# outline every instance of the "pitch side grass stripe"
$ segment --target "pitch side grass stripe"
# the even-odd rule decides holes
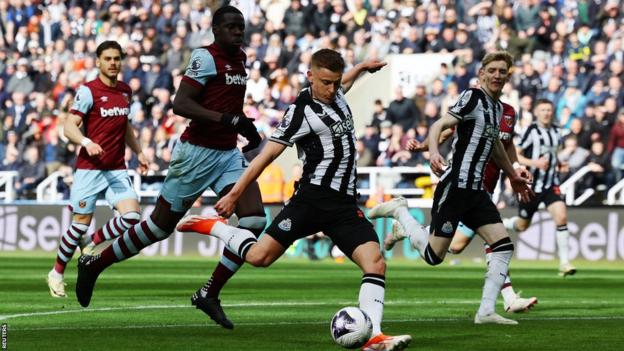
[[[194,308],[190,305],[145,305],[141,306],[130,306],[108,307],[61,310],[55,311],[47,311],[0,315],[0,320],[34,317],[50,315],[56,315],[78,313],[107,312],[137,310],[166,309],[177,309]],[[248,303],[239,303],[223,304],[222,307],[255,307],[278,306],[337,306],[353,304],[355,301],[315,302],[265,302],[259,301]],[[395,300],[393,301],[386,301],[384,305],[397,305],[401,306],[418,305],[478,305],[481,300],[439,300],[435,301],[425,300]],[[572,304],[588,306],[601,306],[606,304],[613,305],[613,302],[582,301],[540,300],[540,305],[554,306]],[[554,320],[565,320],[566,317],[559,317]],[[573,319],[582,319],[585,317],[569,317]],[[545,316],[542,320],[549,320]],[[594,317],[586,317],[590,319]],[[613,319],[620,319],[619,317]],[[621,319],[624,319],[623,315]]]
[[[188,328],[222,328],[221,326],[207,321],[206,323],[182,324],[165,324],[143,325],[102,326],[95,327],[93,326],[78,327],[74,326],[68,327],[57,327],[11,328],[12,331],[42,331],[65,330],[98,330],[131,329]],[[579,316],[577,317],[528,317],[519,319],[520,322],[527,321],[581,321],[604,320],[624,320],[624,316]],[[238,322],[236,326],[266,326],[311,325],[323,325],[328,323],[328,319],[321,321],[276,322]],[[402,323],[425,322],[473,322],[473,318],[415,318],[411,319],[392,319],[384,320],[384,323]]]

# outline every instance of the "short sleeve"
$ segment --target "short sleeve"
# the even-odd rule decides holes
[[[198,48],[193,51],[187,68],[183,78],[184,80],[200,87],[204,86],[208,80],[216,76],[217,72],[214,58],[208,50],[203,48]]]
[[[460,95],[458,101],[449,109],[449,113],[453,116],[463,122],[466,119],[474,119],[470,115],[476,107],[478,103],[479,98],[477,93],[472,89],[467,89]]]
[[[296,142],[311,132],[310,127],[305,118],[305,109],[309,108],[304,105],[298,106],[295,104],[291,104],[279,125],[270,137],[270,140],[289,146],[291,146]]]
[[[77,91],[72,104],[70,111],[70,113],[78,115],[82,117],[88,114],[93,105],[93,97],[90,89],[82,84]]]

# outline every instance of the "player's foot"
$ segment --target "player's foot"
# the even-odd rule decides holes
[[[91,256],[94,255],[95,250],[96,246],[93,242],[90,243],[81,248],[81,255],[87,255]]]
[[[176,227],[176,230],[180,232],[194,232],[199,234],[210,235],[213,226],[218,222],[222,223],[227,224],[227,220],[225,218],[218,216],[208,217],[196,215],[190,215],[185,217],[180,221]]]
[[[577,271],[577,270],[572,264],[568,263],[560,265],[559,270],[559,276],[565,277],[569,275],[574,275]]]
[[[410,335],[405,335],[391,336],[381,333],[375,336],[374,336],[363,346],[361,350],[366,351],[398,351],[403,350],[407,348],[412,339]]]
[[[100,258],[100,255],[93,256],[83,255],[78,260],[78,272],[76,284],[76,296],[81,306],[88,307],[91,299],[94,287],[98,277],[102,270],[95,267],[97,266],[93,263]]]
[[[509,313],[525,312],[532,308],[532,307],[538,303],[538,299],[536,297],[524,298],[520,297],[520,292],[518,292],[513,300],[508,304],[505,300],[504,307],[505,311]]]
[[[191,300],[192,305],[201,310],[205,313],[214,321],[218,324],[227,329],[233,329],[234,327],[233,323],[227,318],[221,306],[220,300],[215,297],[208,297],[202,296],[202,289],[200,289],[192,295]]]
[[[53,268],[48,274],[46,278],[47,283],[50,291],[51,296],[58,298],[67,297],[65,290],[66,283],[64,282],[63,275],[56,272]]]
[[[402,240],[406,238],[405,231],[403,227],[396,219],[393,223],[391,233],[386,236],[384,240],[384,249],[387,251],[391,250],[397,242]]]
[[[489,315],[480,315],[478,312],[475,316],[474,321],[475,324],[492,324],[513,325],[517,325],[518,323],[517,321],[505,318],[495,313],[487,314]]]
[[[398,197],[391,200],[377,205],[370,210],[367,215],[370,219],[386,217],[391,217],[395,218],[394,212],[400,207],[407,207],[407,200],[402,197]]]

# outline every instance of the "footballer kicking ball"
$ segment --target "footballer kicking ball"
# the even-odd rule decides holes
[[[362,347],[370,339],[372,332],[372,322],[369,316],[364,311],[357,307],[344,307],[335,314],[331,321],[331,331],[333,340],[339,345],[345,348],[354,349]]]

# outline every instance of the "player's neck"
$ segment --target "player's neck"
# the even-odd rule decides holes
[[[221,48],[228,56],[235,56],[239,49],[241,48],[237,47],[234,47],[222,44],[216,41],[215,40],[215,44]]]
[[[497,101],[499,100],[501,95],[502,95],[502,91],[498,92],[499,93],[494,93],[488,89],[484,86],[482,86],[481,89],[495,101]]]
[[[539,127],[545,128],[547,129],[551,127],[552,123],[546,124],[547,123],[542,123],[542,122],[538,120],[537,122]]]
[[[115,87],[117,83],[117,78],[110,78],[104,75],[105,74],[101,74],[100,73],[99,78],[103,84],[109,87]]]

